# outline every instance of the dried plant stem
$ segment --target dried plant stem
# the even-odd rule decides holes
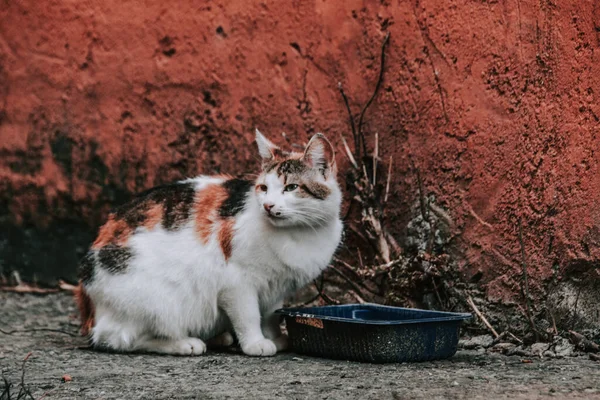
[[[569,330],[569,334],[571,335],[571,342],[572,342],[583,350],[587,352],[600,352],[600,345],[588,339],[581,334],[573,330]]]
[[[336,257],[334,257],[334,261],[341,265],[342,266],[347,270],[358,278],[356,282],[351,283],[351,284],[355,284],[361,287],[368,292],[373,295],[379,296],[380,294],[374,291],[366,285],[362,281],[359,274],[357,274],[353,267],[349,264],[342,260]],[[347,274],[345,279],[348,279]],[[360,292],[359,290],[359,294],[364,294]]]
[[[341,135],[341,139],[345,150],[345,153],[354,168],[358,169],[358,165],[343,135]]]
[[[365,301],[360,295],[353,291],[350,291],[350,292],[356,299],[360,304],[364,304],[365,302]]]
[[[351,127],[355,149],[356,154],[360,160],[360,149],[359,142],[355,125],[354,121],[354,117],[352,113],[350,108],[348,99],[343,89],[341,82],[338,82],[338,88],[344,101],[345,106],[348,114]]]
[[[490,345],[485,347],[488,348],[492,347],[501,342],[505,339],[506,336],[510,336],[514,340],[520,344],[523,344],[523,341],[510,332],[508,331],[504,331],[489,344]]]
[[[424,221],[429,222],[429,217],[427,207],[427,203],[426,201],[421,178],[420,171],[417,167],[415,169],[417,180],[419,195],[419,200],[420,210]]]
[[[317,284],[316,280],[312,282],[314,283],[314,285],[318,292],[318,296],[322,298],[323,300],[329,304],[339,304],[339,301],[333,299],[325,293],[323,289],[324,289],[323,285],[324,279],[322,275],[321,279],[321,283],[320,288]]]
[[[385,190],[384,201],[384,205],[387,204],[391,179],[392,174],[393,156],[390,156],[387,174],[386,186]]]
[[[470,295],[469,297],[468,295],[467,302],[472,309],[475,313],[480,319],[487,328],[491,331],[495,338],[499,338],[499,334],[497,332],[488,321],[485,317],[480,311],[475,304],[472,299]]]
[[[69,332],[58,329],[46,328],[30,328],[32,329],[27,329],[17,330],[7,331],[0,329],[0,333],[7,335],[12,335],[16,333],[20,333],[41,332],[52,332],[65,334],[74,337],[78,337],[79,335]]]
[[[362,127],[364,116],[367,110],[375,98],[378,92],[380,87],[383,80],[384,69],[385,59],[385,49],[389,41],[390,34],[387,32],[382,44],[381,48],[380,63],[380,69],[378,79],[373,93],[363,108],[360,114],[359,119],[357,130],[358,139],[362,142],[363,150],[365,154],[367,153],[364,138],[362,131]]]
[[[373,186],[376,186],[377,178],[376,180],[377,168],[377,162],[379,155],[379,139],[377,131],[375,134],[375,144],[374,148],[373,165],[373,178],[372,182]]]
[[[518,221],[518,236],[520,244],[522,262],[523,284],[523,294],[525,302],[526,310],[526,315],[532,330],[535,336],[535,340],[539,342],[539,334],[532,317],[529,290],[528,276],[525,249],[522,232],[522,226],[520,218]]]
[[[354,281],[353,281],[342,272],[338,269],[332,265],[328,267],[339,276],[343,278],[352,288],[356,293],[358,295],[363,296],[362,291]]]
[[[359,261],[361,268],[362,269],[364,270],[365,267],[364,266],[361,252],[359,247],[357,247],[357,253]]]
[[[27,361],[33,353],[29,352],[25,357],[23,360],[22,364],[22,368],[20,389],[19,393],[17,397],[19,399],[26,398],[25,396],[33,400],[34,398],[25,383],[25,365]]]

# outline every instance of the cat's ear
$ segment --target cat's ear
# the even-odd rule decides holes
[[[256,134],[256,142],[258,146],[259,153],[264,162],[272,161],[273,159],[281,153],[281,150],[264,136],[257,128],[255,132]]]
[[[302,160],[307,164],[313,168],[319,169],[325,178],[328,178],[330,174],[336,172],[335,153],[332,145],[323,134],[317,132],[311,139],[306,147]]]

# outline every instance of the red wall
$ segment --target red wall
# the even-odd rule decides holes
[[[269,2],[227,1],[119,2],[11,1],[0,4],[0,219],[6,239],[0,253],[5,255],[4,274],[13,266],[49,279],[73,270],[73,258],[56,261],[75,246],[80,253],[110,206],[152,185],[200,173],[253,171],[257,165],[252,139],[255,125],[280,143],[283,130],[296,142],[305,141],[313,132],[324,131],[339,147],[341,134],[349,135],[347,116],[336,86],[342,81],[356,113],[369,97],[377,76],[380,43],[388,30],[391,37],[382,90],[366,116],[365,131],[380,134],[383,158],[394,155],[395,167],[390,223],[399,238],[410,218],[409,207],[417,198],[417,184],[410,162],[420,169],[426,189],[455,220],[453,251],[467,276],[481,270],[489,298],[510,301],[518,294],[520,265],[517,219],[522,221],[533,292],[552,276],[553,266],[564,276],[599,268],[600,177],[598,160],[600,104],[600,5],[594,1],[372,1],[291,1]]]

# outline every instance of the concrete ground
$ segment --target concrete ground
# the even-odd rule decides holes
[[[199,399],[255,398],[320,399],[535,399],[548,397],[570,399],[600,399],[600,363],[581,357],[558,359],[525,359],[475,351],[459,351],[453,358],[443,361],[409,364],[374,365],[314,358],[290,353],[281,354],[271,358],[251,358],[235,353],[210,353],[196,358],[133,354],[110,354],[86,350],[86,341],[77,336],[77,323],[74,304],[70,296],[64,293],[40,296],[0,292],[0,357],[1,374],[15,385],[12,389],[13,395],[18,392],[24,357],[32,352],[25,364],[24,381],[35,399],[166,399],[170,398]],[[71,377],[70,382],[61,381],[65,373]],[[0,397],[4,388],[0,379]],[[58,332],[39,329],[58,329]]]

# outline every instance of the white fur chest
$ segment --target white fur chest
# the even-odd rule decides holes
[[[329,263],[341,239],[342,225],[340,220],[336,219],[319,228],[306,228],[280,229],[271,226],[261,218],[256,219],[250,214],[241,217],[237,225],[237,231],[233,244],[234,250],[230,262],[239,267],[243,279],[256,288],[263,298],[263,302],[270,303],[282,300],[286,296],[315,279]]]

